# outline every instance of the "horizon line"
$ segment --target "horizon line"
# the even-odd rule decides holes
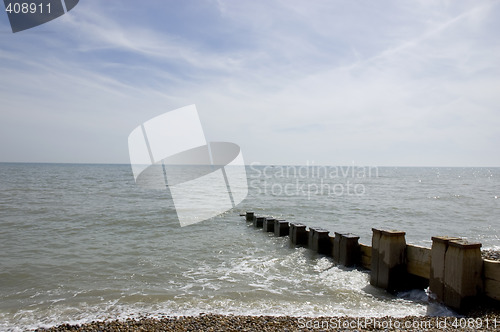
[[[310,167],[386,167],[417,168],[500,168],[500,166],[466,166],[448,165],[444,166],[430,165],[374,165],[350,164],[351,165],[318,164],[271,164],[258,163],[260,164],[251,163],[244,166],[255,166],[260,167],[264,166],[281,167],[301,167],[305,166]],[[121,163],[99,162],[48,162],[26,161],[0,161],[0,164],[28,164],[37,165],[35,164],[44,165],[110,165],[121,166],[130,165],[130,163]],[[207,166],[205,165],[185,164],[173,165],[176,166]]]

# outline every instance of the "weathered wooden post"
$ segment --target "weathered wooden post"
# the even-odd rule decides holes
[[[460,312],[465,312],[470,309],[473,304],[476,303],[478,295],[481,294],[483,288],[482,279],[482,275],[483,261],[481,257],[481,243],[469,243],[464,240],[454,240],[449,242],[445,257],[444,286],[444,304],[453,308]]]
[[[323,254],[329,256],[331,256],[332,251],[332,247],[329,234],[329,231],[325,229],[321,229],[316,232],[315,240],[317,243],[317,249],[318,253]]]
[[[349,267],[356,265],[360,262],[360,254],[359,241],[358,243],[360,237],[350,233],[341,235],[340,244],[339,263],[344,266]]]
[[[360,260],[360,250],[358,241],[360,237],[349,233],[345,233],[335,232],[335,236],[332,240],[333,244],[332,256],[335,262],[344,266],[349,267],[358,264]]]
[[[390,292],[395,292],[406,288],[405,282],[407,278],[406,263],[405,261],[406,257],[405,251],[406,247],[405,232],[397,231],[391,231],[372,229],[373,233],[372,240],[372,258],[370,283],[374,286],[382,288]]]
[[[318,246],[317,242],[315,243],[314,239],[316,231],[316,229],[321,230],[321,228],[317,227],[309,227],[308,242],[308,248],[316,252],[318,251]]]
[[[290,231],[289,229],[290,238],[291,242],[296,245],[307,245],[308,239],[308,233],[306,229],[306,225],[299,223],[290,223]]]
[[[280,220],[276,219],[275,222],[274,228],[274,232],[275,236],[281,237],[282,236],[288,236],[289,234],[289,223],[285,220]]]
[[[379,255],[380,241],[381,235],[381,231],[376,229],[372,228],[372,248],[371,263],[370,284],[376,286],[378,286],[378,275]]]
[[[249,222],[253,222],[254,220],[254,212],[252,211],[247,211],[246,214],[246,221]]]
[[[316,227],[309,227],[309,233],[308,244],[310,249],[315,251],[321,254],[330,255],[331,257],[331,245],[329,235],[329,231],[325,229]]]
[[[338,232],[334,232],[335,235],[333,239],[330,240],[334,243],[332,243],[332,256],[335,263],[340,264],[340,245],[342,234],[343,233]]]
[[[274,228],[275,222],[276,219],[274,218],[268,217],[270,218],[265,218],[264,222],[263,223],[263,228],[265,232],[274,232]]]
[[[263,226],[263,224],[265,217],[257,216],[254,219],[254,227],[258,228],[262,228]]]
[[[431,257],[431,261],[429,283],[429,289],[439,302],[444,302],[444,287],[445,265],[445,256],[448,249],[449,242],[453,240],[459,240],[459,238],[453,237],[444,237],[432,237]]]

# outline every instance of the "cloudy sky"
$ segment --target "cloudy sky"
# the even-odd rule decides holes
[[[44,25],[13,35],[5,12],[0,14],[0,162],[129,163],[127,136],[140,124],[162,113],[191,104],[196,104],[208,141],[233,141],[241,146],[246,163],[281,164],[381,165],[410,166],[500,166],[500,1],[422,0],[418,1],[244,0],[148,0],[139,2],[126,0],[84,0],[69,13]]]

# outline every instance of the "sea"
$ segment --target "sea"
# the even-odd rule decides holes
[[[245,166],[249,193],[241,203],[223,213],[185,227],[180,226],[174,204],[168,190],[154,190],[137,186],[130,165],[0,163],[0,331],[21,331],[67,323],[76,324],[98,320],[207,314],[211,313],[240,315],[339,316],[367,317],[422,315],[456,315],[452,311],[430,300],[425,289],[389,294],[370,285],[368,271],[338,266],[330,258],[290,244],[289,237],[276,237],[248,223],[239,215],[248,211],[324,228],[332,232],[348,232],[360,235],[360,243],[371,244],[372,227],[405,231],[407,243],[430,247],[432,236],[457,236],[482,244],[484,249],[500,249],[500,168],[463,168],[347,166],[320,166],[309,163],[299,166],[266,165],[254,164]],[[218,197],[200,188],[199,197],[193,204],[193,210],[210,204]]]

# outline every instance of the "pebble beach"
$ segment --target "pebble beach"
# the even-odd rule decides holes
[[[482,250],[481,255],[482,253],[482,258],[485,259],[496,261],[500,261],[500,251],[496,250],[489,249],[485,250]]]
[[[189,316],[171,317],[167,316],[156,318],[145,317],[138,319],[98,321],[80,325],[73,325],[65,324],[47,329],[38,329],[37,332],[76,331],[442,331],[498,331],[500,327],[500,317],[499,312],[490,311],[479,315],[471,315],[467,317],[441,317],[411,316],[399,318],[389,317],[366,318],[334,317],[316,317],[312,318],[304,317],[276,316],[242,316],[203,314],[196,316]]]

